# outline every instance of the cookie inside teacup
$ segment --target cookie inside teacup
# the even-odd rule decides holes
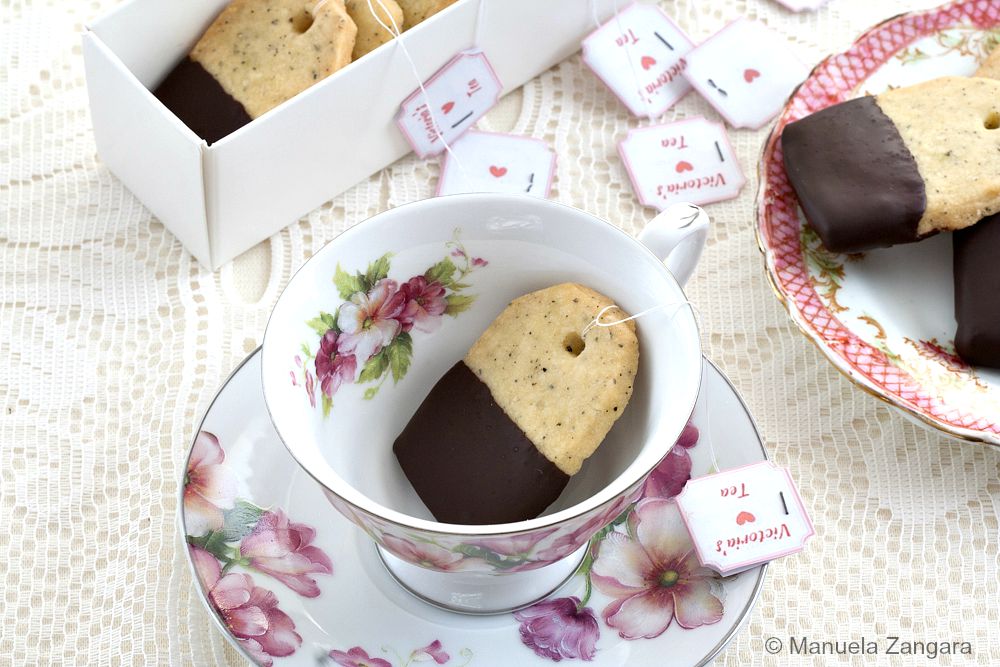
[[[570,480],[597,449],[629,403],[638,366],[639,346],[634,323],[605,295],[577,283],[562,283],[515,298],[479,337],[464,359],[455,364],[431,389],[393,445],[395,455],[418,496],[439,522],[462,524],[498,524],[534,519],[558,498]],[[613,309],[620,318],[614,325],[594,326],[598,315]],[[459,478],[460,484],[441,484]]]

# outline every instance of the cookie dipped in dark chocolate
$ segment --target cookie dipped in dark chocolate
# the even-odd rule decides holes
[[[488,387],[462,362],[458,362],[438,381],[394,443],[394,452],[406,476],[438,522],[479,525],[521,521],[537,517],[560,495],[570,478],[544,456],[495,402]]]
[[[250,116],[241,104],[227,93],[217,81],[197,62],[186,56],[183,61],[171,72],[155,90],[154,95],[196,134],[210,144],[220,140],[251,121]]]
[[[873,97],[866,96],[829,107],[784,127],[781,141],[786,172],[808,221],[830,251],[852,253],[919,240],[917,229],[926,207],[925,185],[914,158],[892,121],[880,108]]]
[[[954,260],[955,312],[958,327],[955,339],[956,351],[963,360],[972,365],[1000,368],[1000,260],[1000,213],[984,219],[975,225],[953,233]]]

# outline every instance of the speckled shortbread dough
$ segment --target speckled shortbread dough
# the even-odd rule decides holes
[[[456,2],[458,0],[398,0],[404,14],[405,29],[408,29],[418,24]]]
[[[1000,81],[985,78],[943,77],[917,85],[889,91],[876,97],[876,103],[892,121],[915,160],[926,189],[926,206],[917,231],[920,237],[936,231],[957,230],[967,227],[1000,210]]]
[[[395,0],[381,0],[381,6],[377,0],[372,0],[369,6],[369,0],[346,0],[346,10],[357,27],[357,36],[352,55],[353,59],[357,59],[393,39],[393,33],[382,27],[372,12],[372,7],[383,24],[399,31],[404,29],[404,15],[402,10]]]
[[[566,348],[577,346],[573,341],[603,308],[613,303],[609,298],[589,288],[573,283],[565,283],[528,294],[512,301],[478,340],[465,358],[466,365],[488,386],[495,401],[522,430],[544,456],[570,476],[578,472],[582,464],[599,446],[614,423],[622,414],[631,396],[638,365],[639,350],[634,321],[607,327],[593,327],[585,335],[583,348],[578,355]],[[603,321],[613,321],[626,317],[617,307],[605,314]]]
[[[1000,48],[995,47],[989,56],[980,66],[974,76],[983,78],[1000,79]]]
[[[296,0],[233,0],[211,25],[189,55],[214,77],[227,93],[242,104],[251,118],[256,118],[351,62],[357,28],[345,10],[344,0],[329,0],[319,3]]]

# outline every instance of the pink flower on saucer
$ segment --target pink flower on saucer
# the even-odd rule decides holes
[[[376,354],[393,340],[401,331],[401,324],[397,319],[405,306],[404,296],[397,288],[397,283],[390,279],[381,279],[367,292],[356,292],[351,299],[340,307],[337,323],[342,333],[339,343],[339,353],[352,354],[363,363]]]
[[[515,619],[521,623],[519,630],[522,642],[540,656],[557,662],[563,659],[581,659],[587,661],[592,660],[596,652],[596,646],[600,631],[594,613],[589,607],[579,608],[580,600],[576,596],[543,601],[514,613]]]
[[[605,594],[616,599],[602,611],[606,625],[617,629],[623,639],[654,638],[662,634],[675,619],[681,628],[690,629],[720,621],[723,615],[723,604],[713,592],[713,584],[720,576],[700,565],[675,502],[655,498],[641,501],[629,519],[634,540],[624,533],[612,531],[602,543],[592,570],[592,580],[595,586]]]
[[[435,331],[439,326],[447,305],[445,297],[446,289],[439,281],[430,282],[423,276],[415,276],[402,286],[399,291],[404,295],[405,305],[403,310],[398,318],[404,332],[414,329],[428,333]]]
[[[336,664],[342,667],[392,667],[391,663],[383,659],[370,656],[367,652],[360,647],[355,646],[346,652],[338,650],[331,650],[328,655]]]
[[[270,591],[256,586],[249,574],[231,573],[222,576],[220,563],[212,554],[198,547],[190,546],[190,553],[198,576],[208,592],[208,599],[219,614],[225,624],[244,648],[259,664],[269,667],[273,664],[272,656],[279,657],[292,655],[302,643],[302,639],[295,631],[295,626],[290,617],[278,608],[277,598]]]
[[[450,659],[450,655],[443,650],[440,640],[435,640],[426,646],[413,651],[410,656],[410,661],[419,663],[432,661],[439,665],[446,664]]]
[[[320,342],[320,347],[315,359],[316,375],[320,382],[321,392],[331,399],[343,383],[353,383],[357,366],[356,357],[351,354],[344,354],[339,351],[339,345],[343,343],[344,336],[331,328],[325,333]],[[307,389],[312,397],[310,378],[307,371]]]
[[[320,549],[311,544],[315,536],[315,530],[307,525],[290,522],[281,509],[264,512],[251,533],[240,542],[240,555],[249,561],[249,566],[281,581],[294,591],[306,597],[316,597],[321,593],[315,581],[309,574],[332,574],[332,564],[328,556]]]
[[[452,571],[464,568],[463,555],[449,550],[434,544],[407,540],[385,533],[382,537],[383,546],[395,555],[408,562],[432,569],[447,571]]]
[[[682,432],[676,444],[646,479],[643,489],[643,498],[650,498],[654,497],[669,499],[679,495],[692,474],[692,460],[687,450],[695,446],[699,439],[699,431],[693,424],[688,423]]]
[[[224,510],[231,509],[234,505],[238,485],[236,475],[224,465],[225,453],[215,435],[203,430],[198,434],[189,458],[183,493],[184,519],[188,534],[199,536],[211,531],[222,529],[224,522]]]

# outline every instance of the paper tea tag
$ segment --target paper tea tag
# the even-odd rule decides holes
[[[801,551],[807,539],[814,534],[814,529],[796,489],[787,471],[769,462],[762,462],[690,480],[676,500],[683,519],[689,531],[701,564],[726,576],[774,559]]]
[[[778,0],[776,1],[793,11],[797,12],[809,10],[814,10],[825,4],[826,0]]]
[[[396,122],[419,157],[423,158],[441,153],[444,149],[442,138],[450,145],[496,104],[500,97],[503,86],[482,50],[463,51],[440,69],[424,83],[425,94],[419,88],[404,100],[396,117]]]
[[[687,54],[687,67],[683,75],[733,127],[756,129],[762,127],[779,112],[794,89],[808,75],[809,69],[798,59],[788,45],[786,39],[758,22],[741,18],[727,26]]]
[[[702,116],[666,124],[631,130],[619,146],[619,152],[628,172],[638,199],[644,205],[664,210],[674,204],[684,202],[701,205],[733,198],[738,195],[746,181],[723,124],[708,121]]]
[[[437,195],[474,192],[525,193],[542,197],[549,195],[555,172],[556,156],[543,141],[533,138],[471,130],[459,139],[451,146],[454,157],[449,153],[443,160]]]
[[[644,4],[633,4],[611,19],[583,41],[583,60],[625,105],[633,115],[644,117],[658,117],[692,89],[682,74],[686,63],[684,57],[693,47],[693,43],[668,15],[657,6]]]

